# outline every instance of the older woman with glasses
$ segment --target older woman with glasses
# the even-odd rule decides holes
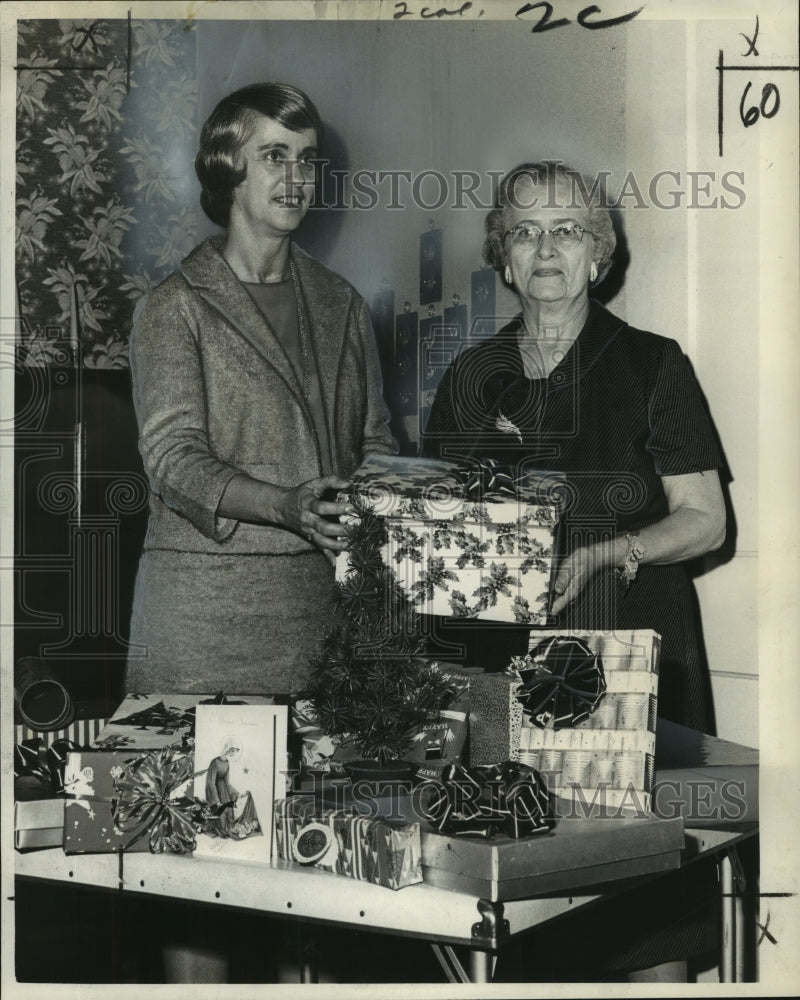
[[[725,509],[718,472],[722,462],[697,383],[676,341],[630,327],[590,297],[590,290],[608,268],[616,243],[610,215],[600,188],[560,162],[520,165],[501,182],[496,205],[487,218],[484,256],[520,298],[521,314],[492,338],[458,356],[441,381],[426,431],[425,453],[442,457],[495,457],[509,464],[565,472],[567,480],[564,552],[554,583],[551,611],[558,626],[581,628],[652,628],[662,636],[659,711],[664,717],[706,732],[711,721],[703,683],[690,583],[683,564],[720,546],[725,536]]]
[[[347,544],[336,518],[344,506],[326,499],[326,491],[342,486],[367,452],[393,453],[397,446],[389,433],[376,346],[365,302],[347,282],[299,249],[292,239],[312,203],[322,126],[318,112],[305,93],[282,83],[251,84],[222,99],[203,126],[196,163],[204,211],[225,233],[202,243],[137,308],[131,340],[131,366],[142,456],[151,487],[149,524],[136,583],[126,684],[127,691],[210,692],[289,694],[303,689],[312,656],[334,612],[334,554]]]
[[[551,610],[556,627],[581,629],[652,628],[662,637],[658,709],[661,716],[708,733],[713,720],[705,690],[691,585],[684,563],[718,547],[725,537],[726,517],[718,470],[723,464],[698,385],[676,341],[631,327],[590,297],[591,289],[607,272],[617,240],[600,186],[558,162],[522,164],[500,183],[495,207],[487,217],[484,256],[518,295],[522,312],[496,335],[458,356],[441,380],[426,431],[425,454],[442,458],[491,457],[517,467],[565,472],[566,507],[560,564],[553,582]],[[497,629],[472,631],[474,641],[483,640],[483,667],[502,668],[495,651],[527,646],[528,632]],[[670,948],[657,947],[649,953],[664,961],[683,958],[691,949],[677,938]],[[604,956],[612,963],[614,950],[591,922],[591,940],[603,940]],[[690,894],[681,889],[684,907],[691,909]],[[635,911],[634,924],[643,921],[646,911]]]

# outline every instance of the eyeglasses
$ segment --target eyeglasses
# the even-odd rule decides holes
[[[590,230],[573,223],[566,223],[558,225],[548,230],[544,230],[530,223],[520,222],[503,233],[503,239],[510,236],[514,245],[527,248],[538,249],[541,243],[542,238],[547,234],[551,235],[556,246],[560,249],[570,248],[580,244],[584,233],[594,235]]]

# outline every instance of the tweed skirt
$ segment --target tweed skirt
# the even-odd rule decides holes
[[[141,557],[136,580],[125,682],[126,693],[183,693],[298,694],[310,677],[310,662],[335,619],[334,569],[320,552],[285,555],[217,555],[147,549]]]

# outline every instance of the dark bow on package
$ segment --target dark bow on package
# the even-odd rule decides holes
[[[463,487],[466,496],[471,500],[480,501],[485,494],[497,494],[512,499],[516,499],[518,495],[518,485],[523,481],[515,477],[511,467],[498,463],[495,459],[473,459],[468,471],[464,473]]]
[[[64,791],[64,780],[67,752],[81,749],[77,743],[65,738],[58,739],[46,748],[42,739],[37,737],[22,741],[14,747],[14,761],[15,795],[16,799],[47,797],[61,795]]]
[[[547,832],[552,824],[552,815],[547,787],[543,777],[532,768],[520,763],[507,762],[495,765],[475,766],[468,769],[458,764],[448,765],[443,772],[441,783],[430,784],[431,797],[425,804],[426,814],[439,832],[447,834],[478,835],[486,837],[499,833],[517,839],[533,834]]]
[[[536,726],[543,727],[562,728],[576,725],[594,711],[606,691],[606,683],[600,654],[594,651],[582,640],[573,636],[558,636],[543,640],[524,658],[514,657],[512,667],[518,674],[522,683],[516,694],[525,712]]]
[[[171,747],[149,752],[140,758],[111,771],[118,795],[113,808],[114,822],[119,830],[130,835],[126,849],[147,835],[151,852],[191,853],[196,848],[196,836],[204,827],[207,811],[203,803],[187,794],[188,784],[194,776],[192,755]]]
[[[546,471],[530,471],[520,472],[517,467],[501,463],[493,458],[469,458],[469,465],[461,471],[460,478],[465,497],[472,502],[482,502],[487,495],[508,500],[517,500],[523,497],[527,503],[533,501],[560,506],[563,499],[562,495],[564,479],[563,474]]]

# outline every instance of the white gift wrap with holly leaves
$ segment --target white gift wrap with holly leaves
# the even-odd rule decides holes
[[[469,472],[451,463],[433,460],[371,455],[353,475],[351,492],[338,494],[340,500],[351,501],[355,495],[386,521],[387,539],[381,552],[384,563],[392,569],[399,583],[420,614],[532,624],[546,623],[561,477],[548,474],[529,474],[501,492],[491,488],[497,477],[485,474],[480,488],[468,489]],[[337,557],[336,576],[341,582],[353,568],[347,551]],[[355,513],[342,516],[344,523],[357,520]]]

